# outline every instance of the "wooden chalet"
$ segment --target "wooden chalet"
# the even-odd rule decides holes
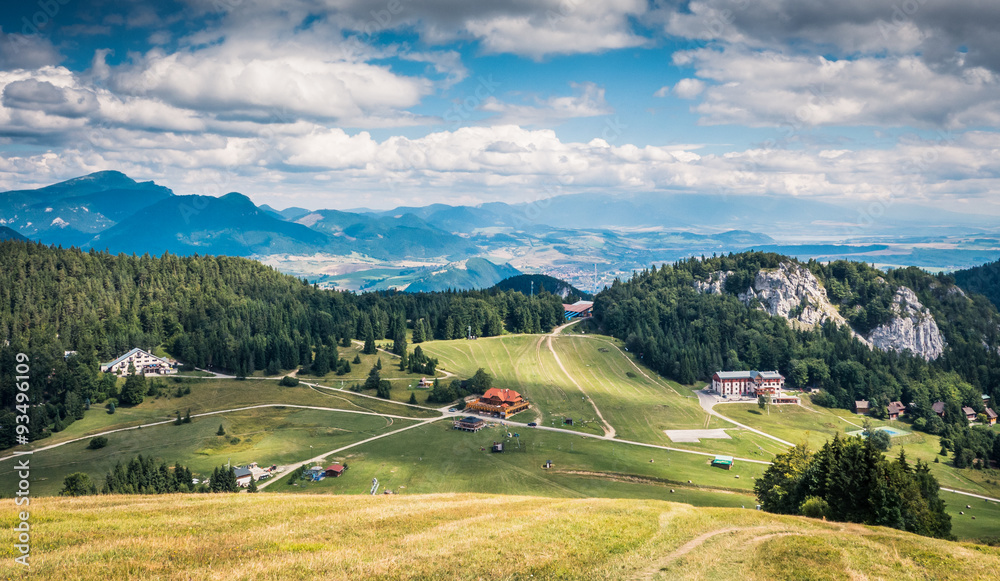
[[[712,466],[717,466],[723,468],[727,470],[731,470],[734,464],[734,457],[730,456],[715,456],[711,463]]]
[[[976,414],[975,410],[971,408],[966,406],[967,407],[962,407],[962,413],[966,416],[967,420],[971,422],[976,420]]]
[[[455,420],[453,424],[454,429],[459,429],[464,431],[477,432],[482,429],[487,425],[483,419],[473,416],[468,416],[463,418]]]
[[[905,415],[905,405],[898,401],[888,403],[887,410],[889,420],[896,420],[901,416]]]
[[[416,386],[419,388],[424,388],[428,389],[433,387],[434,383],[434,380],[429,378],[421,378]]]
[[[518,392],[508,389],[490,388],[477,400],[467,404],[466,409],[506,419],[513,415],[530,407],[529,401],[523,399]]]
[[[870,403],[866,400],[856,400],[855,403],[855,413],[862,415],[868,415],[870,411]]]
[[[988,425],[995,425],[997,422],[998,415],[995,411],[988,407],[985,408],[985,413],[987,420]]]
[[[325,469],[325,477],[338,477],[342,475],[346,467],[338,463],[334,463]]]
[[[945,410],[946,404],[942,401],[938,401],[932,404],[932,411],[940,417],[945,417]]]

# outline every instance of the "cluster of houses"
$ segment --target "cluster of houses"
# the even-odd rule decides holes
[[[531,405],[517,391],[509,389],[489,388],[481,397],[467,404],[465,409],[498,418],[505,419],[521,411],[528,409]]]
[[[165,375],[177,373],[177,361],[161,358],[139,348],[134,348],[125,354],[110,362],[101,364],[100,368],[102,372],[123,376],[127,374],[131,366],[137,373],[147,375]]]
[[[889,420],[896,420],[905,415],[906,411],[906,406],[899,401],[892,401],[886,407],[887,415]],[[870,402],[866,400],[859,400],[855,402],[855,413],[862,415],[867,415],[871,412]],[[960,410],[969,422],[973,422],[977,421],[977,412],[972,408],[964,405]],[[992,425],[997,424],[998,414],[989,407],[985,407],[986,424]],[[946,412],[946,404],[942,401],[938,401],[932,404],[932,409],[934,413],[943,418]],[[988,396],[983,395],[984,403],[988,400]]]
[[[718,371],[712,375],[711,391],[727,398],[732,397],[766,397],[773,404],[799,404],[799,397],[783,393],[785,377],[777,371],[752,371]]]
[[[251,481],[258,481],[270,478],[277,466],[272,466],[269,468],[260,468],[255,461],[250,464],[233,468],[234,473],[237,485],[241,487],[249,487]]]

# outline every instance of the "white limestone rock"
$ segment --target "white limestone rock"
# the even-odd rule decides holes
[[[945,341],[930,311],[920,303],[914,292],[909,287],[901,287],[896,291],[893,301],[893,311],[896,316],[889,322],[873,330],[868,337],[874,347],[887,351],[909,351],[928,360],[936,359],[944,352]]]
[[[797,326],[817,326],[829,321],[848,326],[848,322],[828,299],[826,290],[806,267],[792,262],[782,262],[777,269],[759,271],[750,287],[736,296],[746,305],[755,304],[770,315],[783,317]],[[945,341],[930,311],[922,305],[912,290],[901,286],[895,293],[893,307],[895,317],[889,322],[875,329],[867,337],[851,331],[859,341],[884,351],[911,352],[928,360],[936,359],[943,353]],[[705,280],[694,282],[695,289],[702,293],[721,294],[725,293],[725,281],[732,272],[716,271]]]

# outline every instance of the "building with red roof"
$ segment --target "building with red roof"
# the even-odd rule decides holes
[[[465,409],[480,412],[503,418],[507,418],[530,407],[529,402],[523,398],[518,392],[510,389],[490,388],[477,400],[468,404]]]

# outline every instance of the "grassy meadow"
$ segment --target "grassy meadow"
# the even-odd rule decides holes
[[[48,498],[32,504],[33,544],[31,574],[39,579],[86,580],[202,579],[279,580],[320,578],[394,580],[439,579],[650,579],[838,580],[843,579],[985,579],[1000,567],[1000,549],[919,537],[896,530],[773,515],[753,510],[695,507],[656,500],[575,499],[457,494],[377,496],[243,494],[239,495],[176,495],[153,497]],[[24,572],[13,560],[16,511],[12,500],[5,500],[2,526],[7,539],[1,544],[0,577],[17,578]]]
[[[107,447],[96,450],[88,449],[89,439],[34,453],[31,457],[31,491],[33,496],[56,495],[63,488],[63,478],[74,472],[87,472],[99,488],[103,483],[105,474],[119,461],[125,462],[139,454],[161,459],[171,465],[178,462],[190,468],[196,477],[205,478],[215,468],[228,462],[238,465],[256,461],[262,466],[288,464],[305,460],[325,451],[335,449],[381,433],[409,425],[413,421],[348,413],[287,408],[263,408],[193,419],[192,423],[179,425],[168,424],[109,434]],[[13,461],[0,462],[0,490],[15,490],[18,480]],[[221,423],[226,433],[225,437],[216,434]]]
[[[401,494],[470,492],[557,497],[614,497],[661,498],[707,506],[750,506],[755,504],[752,494],[753,480],[764,472],[765,465],[737,461],[733,471],[710,467],[711,457],[617,443],[565,433],[534,429],[493,426],[475,433],[454,430],[450,421],[441,420],[352,448],[326,460],[348,462],[349,469],[340,477],[309,483],[292,475],[270,485],[265,490],[271,494],[292,491],[322,494],[357,494],[369,491],[373,478],[378,478],[381,487]],[[490,453],[494,441],[503,442],[507,452]],[[507,438],[508,431],[519,434],[520,438]],[[554,462],[551,469],[542,468],[547,460]]]

